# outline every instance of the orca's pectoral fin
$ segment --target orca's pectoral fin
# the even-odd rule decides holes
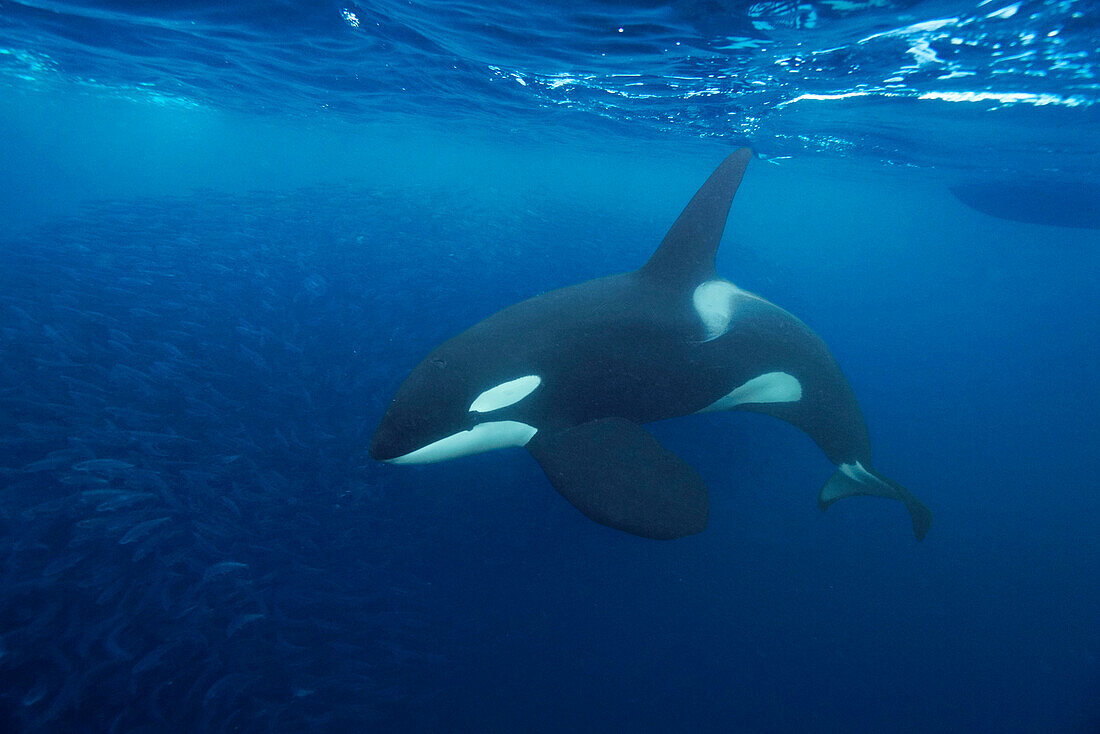
[[[582,424],[548,436],[541,436],[527,445],[555,488],[580,511],[597,522],[639,536],[656,539],[672,539],[701,532],[707,524],[709,503],[705,484],[698,474],[680,458],[660,445],[655,438],[635,423],[619,418],[606,418]]]
[[[824,511],[837,500],[853,496],[877,496],[901,501],[909,511],[917,540],[923,540],[930,528],[933,516],[930,510],[910,492],[900,485],[870,469],[857,464],[843,464],[830,478],[821,490],[818,501],[820,508]]]

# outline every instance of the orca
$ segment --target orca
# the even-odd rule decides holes
[[[931,525],[932,513],[906,489],[874,470],[867,430],[853,391],[823,341],[796,316],[716,275],[715,258],[732,202],[753,152],[745,147],[729,154],[697,192],[642,268],[548,292],[504,309],[436,347],[406,378],[383,416],[369,448],[372,459],[393,464],[429,463],[508,446],[525,446],[561,495],[595,522],[647,538],[672,539],[703,531],[709,516],[708,488],[695,470],[641,427],[646,423],[709,411],[738,410],[763,413],[789,422],[809,435],[838,468],[819,493],[822,510],[848,496],[871,495],[899,500],[908,508],[916,538],[923,539]]]
[[[1023,223],[1083,229],[1100,229],[1100,183],[1022,180],[1013,182],[975,182],[960,184],[949,188],[956,198],[969,207],[989,216]]]

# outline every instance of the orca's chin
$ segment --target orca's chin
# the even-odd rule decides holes
[[[379,462],[387,462],[401,455],[402,452],[394,450],[392,446],[380,436],[381,431],[375,433],[368,450],[370,458]]]
[[[370,449],[371,458],[381,462],[399,464],[422,464],[433,463],[507,447],[525,446],[538,431],[536,427],[517,421],[503,420],[484,422],[428,442],[408,451],[396,452],[391,450],[388,444],[379,441],[377,435]]]

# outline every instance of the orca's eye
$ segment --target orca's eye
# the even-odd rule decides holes
[[[536,375],[528,375],[501,383],[482,392],[470,405],[469,412],[474,413],[484,413],[494,411],[514,404],[530,395],[541,383],[541,378]]]

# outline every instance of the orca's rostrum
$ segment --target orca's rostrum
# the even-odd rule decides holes
[[[645,423],[707,411],[750,410],[781,418],[807,433],[838,468],[818,496],[821,509],[846,496],[872,495],[900,500],[908,508],[918,540],[927,534],[933,515],[912,493],[873,470],[867,429],[853,391],[820,337],[790,313],[716,275],[715,256],[733,198],[753,153],[744,147],[726,158],[690,201],[647,263],[640,269],[552,291],[504,309],[437,347],[405,380],[383,418],[369,449],[373,459],[398,464],[433,462],[508,446],[524,446],[537,459],[553,486],[579,510],[597,522],[643,537],[669,539],[701,532],[709,519],[707,489],[696,471],[641,427]]]

